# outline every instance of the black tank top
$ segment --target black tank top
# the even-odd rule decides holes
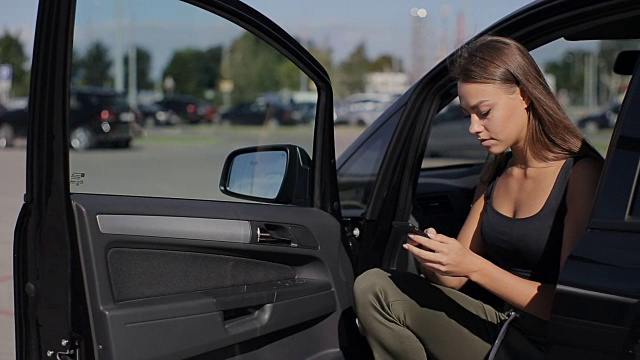
[[[539,212],[531,216],[523,218],[513,218],[505,215],[495,210],[492,204],[492,194],[498,177],[490,183],[485,193],[485,209],[481,222],[481,233],[486,252],[486,258],[502,268],[518,276],[543,283],[556,284],[559,276],[560,257],[563,235],[564,220],[566,212],[565,198],[567,185],[573,166],[577,159],[568,158],[560,171],[550,194],[542,208]]]

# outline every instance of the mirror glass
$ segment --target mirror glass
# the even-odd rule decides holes
[[[284,178],[287,162],[287,152],[280,150],[275,151],[268,151],[240,154],[234,158],[231,166],[227,185],[227,189],[232,192],[239,194],[269,199],[275,199],[281,188]]]

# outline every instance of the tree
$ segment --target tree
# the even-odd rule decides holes
[[[79,81],[79,85],[90,86],[96,86],[101,87],[113,85],[113,78],[109,75],[112,61],[109,57],[108,49],[106,47],[102,42],[96,41],[88,48],[85,54],[78,62],[81,68],[81,80]]]
[[[298,89],[300,82],[300,70],[280,53],[263,41],[250,33],[245,32],[233,42],[225,55],[223,70],[223,77],[227,80],[231,80],[234,85],[232,96],[235,102],[243,102],[252,100],[264,93],[289,89]]]
[[[71,79],[71,84],[74,85],[80,84],[84,75],[83,63],[83,59],[81,55],[79,55],[75,48],[72,50],[72,54]]]
[[[20,41],[18,34],[12,34],[6,29],[0,39],[0,63],[5,64],[11,64],[13,72],[12,79],[12,95],[20,97],[28,95],[29,89],[29,73],[26,69],[28,58]]]
[[[150,77],[151,67],[151,55],[149,51],[143,48],[138,46],[136,49],[136,73],[137,89],[154,89],[154,84]],[[128,88],[129,80],[129,56],[127,53],[124,58],[124,76],[125,88]]]
[[[364,43],[359,43],[346,60],[339,65],[337,76],[336,87],[335,91],[339,98],[350,94],[364,91],[365,85],[365,76],[370,67],[370,62],[366,53],[366,47]]]
[[[217,47],[212,47],[204,51],[203,56],[203,61],[201,61],[201,69],[202,75],[200,78],[200,84],[203,89],[216,89],[220,79],[222,58],[223,51],[222,46],[215,46]]]
[[[402,71],[402,64],[401,60],[391,55],[386,54],[380,56],[374,60],[369,64],[369,71],[372,72],[401,71]]]
[[[571,104],[582,104],[583,97],[585,65],[585,61],[590,52],[586,50],[572,50],[565,53],[561,59],[557,61],[547,63],[544,68],[544,71],[555,76],[557,89],[567,91]]]
[[[163,73],[163,78],[171,76],[175,83],[174,93],[186,94],[201,98],[203,98],[206,90],[211,90],[215,89],[220,77],[220,73],[222,49],[219,45],[205,50],[191,48],[179,50],[174,53]]]

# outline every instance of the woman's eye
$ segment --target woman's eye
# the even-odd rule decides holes
[[[484,118],[488,117],[491,111],[491,109],[489,109],[489,110],[483,113],[481,113],[481,117]]]

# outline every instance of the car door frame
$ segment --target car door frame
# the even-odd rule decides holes
[[[26,192],[14,234],[14,297],[16,325],[16,357],[22,359],[37,359],[47,356],[80,352],[91,359],[93,353],[86,295],[80,272],[79,252],[69,188],[68,127],[70,75],[76,0],[54,1],[39,2],[33,56],[33,62],[29,102],[29,123],[27,153]],[[273,22],[242,2],[234,0],[185,1],[222,17],[250,31],[285,55],[317,84],[318,102],[314,132],[312,193],[311,198],[313,206],[341,220],[336,178],[333,127],[333,98],[330,80],[327,73],[317,60],[292,37]]]

